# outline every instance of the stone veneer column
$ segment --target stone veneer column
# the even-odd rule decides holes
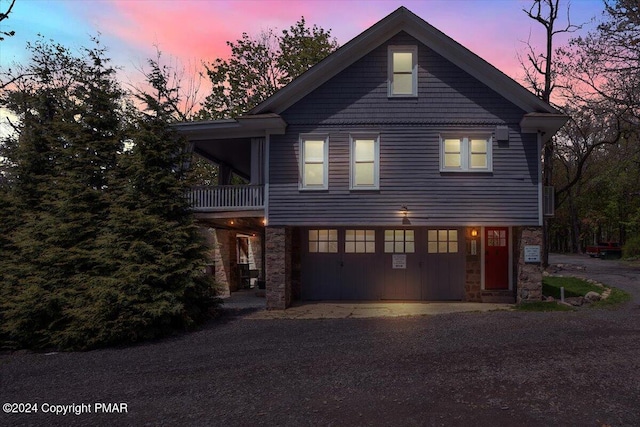
[[[464,300],[472,302],[482,302],[481,289],[481,250],[480,227],[467,227],[465,230],[466,254]],[[471,253],[472,241],[476,241],[476,254],[474,255]],[[474,237],[471,236],[471,230],[474,228],[478,231],[478,236]]]
[[[517,297],[517,303],[533,301],[540,301],[542,298],[542,270],[540,264],[524,263],[524,247],[530,245],[540,246],[542,251],[542,227],[524,227],[519,229],[520,235],[520,243],[519,247]]]
[[[266,291],[266,308],[269,310],[281,310],[285,309],[291,304],[291,229],[286,227],[268,227],[265,229]]]

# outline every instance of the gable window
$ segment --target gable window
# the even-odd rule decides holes
[[[301,189],[315,189],[324,190],[328,188],[328,137],[325,135],[302,135],[300,138],[300,152],[301,163],[300,167],[301,171],[300,186]]]
[[[417,96],[417,57],[418,51],[417,46],[389,46],[388,51],[388,97],[413,97]]]
[[[308,231],[309,249],[309,253],[338,253],[338,234],[336,229],[313,229]]]
[[[441,138],[441,171],[492,171],[492,158],[491,154],[492,138],[485,136],[447,136]]]
[[[351,172],[350,176],[351,189],[379,189],[379,139],[377,135],[351,135]]]

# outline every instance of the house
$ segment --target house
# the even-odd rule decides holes
[[[348,43],[242,117],[231,120],[186,123],[178,126],[199,154],[221,165],[219,186],[193,191],[194,209],[216,249],[216,278],[237,283],[238,234],[261,254],[251,267],[266,281],[267,308],[284,310],[294,300],[417,300],[516,301],[538,300],[541,296],[540,249],[544,211],[540,153],[542,146],[568,119],[519,84],[402,6]],[[247,178],[251,185],[229,186],[231,172]]]

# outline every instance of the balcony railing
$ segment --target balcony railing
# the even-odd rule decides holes
[[[255,210],[264,208],[264,186],[260,185],[223,185],[219,186],[202,186],[192,188],[188,196],[193,210],[202,212],[213,211],[238,210]]]

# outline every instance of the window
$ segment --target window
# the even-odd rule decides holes
[[[496,246],[501,247],[507,247],[507,237],[506,230],[487,230],[487,246],[492,247]]]
[[[385,230],[384,253],[414,253],[415,249],[414,230]]]
[[[417,57],[418,51],[417,46],[389,46],[388,51],[388,73],[389,77],[388,92],[388,97],[413,97],[417,96]]]
[[[300,139],[301,176],[300,189],[318,189],[323,190],[328,188],[328,137],[324,135],[303,135]]]
[[[379,189],[379,139],[377,135],[351,135],[351,189]]]
[[[492,158],[491,153],[492,141],[492,137],[476,136],[454,137],[441,137],[441,171],[492,171]]]
[[[458,253],[458,230],[445,230],[428,230],[428,253]]]
[[[345,253],[375,253],[375,230],[346,230],[345,235]]]
[[[338,241],[337,230],[333,229],[316,229],[312,230],[309,230],[309,253],[338,253]]]

